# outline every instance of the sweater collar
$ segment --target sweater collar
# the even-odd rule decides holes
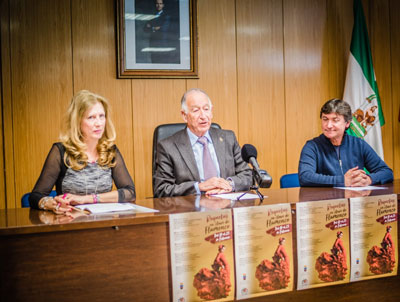
[[[347,132],[345,130],[341,144],[338,146],[341,146],[346,145],[348,136]],[[330,140],[329,138],[328,138],[322,133],[320,136],[326,143],[331,145],[334,146]]]

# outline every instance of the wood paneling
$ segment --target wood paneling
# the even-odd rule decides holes
[[[110,0],[72,0],[72,9],[73,67],[74,93],[82,89],[87,89],[104,96],[110,101],[112,108],[112,118],[116,128],[117,136],[117,145],[123,155],[125,162],[132,177],[134,176],[133,141],[133,119],[131,93],[131,80],[117,80],[116,74],[115,27],[115,13],[114,1]]]
[[[327,50],[328,52],[328,70],[329,68],[328,76],[329,94],[328,99],[337,98],[342,98],[344,90],[345,81],[346,77],[347,65],[349,54],[353,23],[353,2],[346,0],[327,0],[327,20],[328,40],[329,46]]]
[[[11,122],[12,118],[11,109],[11,86],[10,75],[11,73],[9,41],[10,36],[9,17],[9,0],[0,0],[0,41],[1,49],[0,53],[1,57],[1,75],[0,79],[1,97],[1,103],[0,107],[1,111],[0,118],[0,172],[0,209],[4,209],[6,206],[6,183],[14,183],[14,173],[6,173],[6,168],[13,172],[14,171],[13,166],[14,165],[12,148],[13,144],[12,139],[12,133]],[[7,190],[8,194],[14,194],[14,186],[10,184]],[[10,159],[6,162],[4,158]],[[6,182],[6,179],[10,180]]]
[[[279,187],[279,176],[286,173],[286,161],[284,155],[286,146],[285,139],[284,68],[282,18],[282,1],[271,1],[256,0],[252,1],[237,1],[236,11],[237,21],[237,66],[238,72],[238,107],[239,141],[252,144],[258,149],[258,160],[261,166],[269,172],[274,180],[273,187]]]
[[[5,186],[4,161],[0,160],[0,209],[5,208]],[[4,146],[3,141],[4,140],[0,139],[0,159],[4,158],[4,154],[3,150]],[[0,117],[0,133],[3,133],[3,119],[1,114]],[[1,101],[0,103],[0,112],[4,111],[3,110],[3,107]],[[0,92],[2,89],[2,84],[0,81]]]
[[[70,2],[66,0],[62,1],[20,1],[10,1],[11,36],[10,43],[11,65],[12,109],[12,130],[14,145],[9,147],[13,147],[15,170],[15,195],[10,197],[8,201],[8,207],[19,206],[21,196],[25,193],[30,191],[39,175],[46,156],[53,142],[57,140],[63,115],[67,104],[72,94],[72,68],[71,43]]]
[[[199,66],[199,79],[132,80],[116,79],[115,0],[63,0],[57,1],[1,0],[1,29],[2,115],[0,121],[3,127],[0,145],[0,169],[5,169],[5,176],[0,175],[0,208],[19,206],[21,194],[31,190],[39,174],[51,144],[57,140],[65,110],[73,94],[81,89],[89,89],[108,98],[113,108],[113,117],[117,131],[117,142],[136,184],[138,199],[152,195],[152,139],[154,128],[161,123],[180,122],[180,98],[187,88],[198,87],[207,91],[214,103],[214,120],[224,128],[234,130],[241,144],[252,143],[259,151],[259,163],[273,175],[275,188],[282,174],[296,172],[300,153],[305,142],[320,133],[319,109],[326,100],[343,94],[353,22],[352,0],[198,0]],[[362,0],[367,20],[376,74],[386,120],[383,132],[385,159],[394,169],[395,177],[400,177],[400,126],[398,120],[400,101],[400,63],[397,55],[400,51],[399,3],[394,0]]]
[[[154,128],[161,124],[168,123],[183,122],[180,113],[180,99],[186,89],[186,85],[185,80],[132,80],[134,139],[135,177],[135,181],[137,198],[141,198],[153,196],[152,185],[152,145]]]
[[[400,106],[400,55],[399,57],[400,49],[400,2],[396,0],[390,0],[390,40],[391,42],[390,47],[392,56],[391,59],[392,94],[392,99],[393,135],[392,139],[393,149],[393,169],[395,178],[400,178]],[[387,70],[385,71],[388,73],[391,71]]]
[[[235,0],[206,0],[198,2],[199,54],[199,80],[187,80],[187,89],[196,87],[205,90],[210,97],[213,103],[213,121],[219,123],[222,128],[232,130],[237,133],[238,128],[236,66],[236,43],[235,20]]]
[[[169,301],[171,282],[169,278],[168,227],[165,223],[121,226],[117,229],[112,228],[88,229],[71,231],[34,234],[28,235],[0,237],[0,244],[5,247],[0,250],[0,262],[2,269],[0,273],[0,292],[2,301],[154,301]]]
[[[306,141],[316,136],[321,132],[319,114],[320,108],[328,99],[329,94],[328,77],[328,38],[326,5],[325,1],[314,0],[304,1],[286,0],[284,4],[285,81],[286,115],[287,173],[297,172],[300,153]]]
[[[384,158],[386,163],[391,167],[393,167],[393,149],[392,145],[393,127],[392,105],[391,76],[390,72],[388,72],[391,68],[391,51],[389,46],[390,44],[390,29],[389,6],[389,2],[385,0],[370,1],[370,30],[369,32],[374,68],[383,110],[385,119],[385,124],[382,128],[382,139],[384,150]]]

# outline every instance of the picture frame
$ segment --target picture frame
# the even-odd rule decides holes
[[[117,60],[118,78],[198,78],[197,49],[197,0],[117,0]]]

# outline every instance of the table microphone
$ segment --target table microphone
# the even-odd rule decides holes
[[[257,151],[255,147],[253,145],[249,144],[245,144],[242,148],[241,153],[243,160],[251,165],[253,169],[253,178],[260,188],[268,188],[270,187],[272,183],[272,179],[270,175],[268,174],[266,170],[261,170],[257,161]]]

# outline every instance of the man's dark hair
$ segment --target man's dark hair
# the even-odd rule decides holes
[[[322,106],[320,113],[320,118],[322,118],[322,114],[325,114],[336,113],[343,116],[346,122],[350,122],[352,119],[352,114],[350,105],[346,102],[342,100],[338,99],[332,99],[328,101]]]

